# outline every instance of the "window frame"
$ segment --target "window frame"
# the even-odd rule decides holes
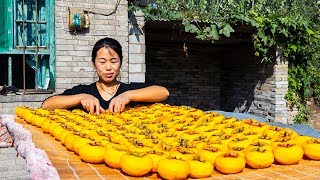
[[[17,48],[18,43],[17,36],[18,27],[17,26],[17,0],[11,0],[9,6],[8,11],[11,15],[10,29],[7,30],[11,32],[9,38],[10,44],[8,50],[0,50],[0,55],[22,55],[27,54],[25,55],[31,54],[38,55],[48,55],[49,57],[50,82],[50,86],[48,88],[49,92],[51,93],[55,91],[55,79],[56,75],[55,64],[55,0],[45,0],[45,5],[46,13],[45,11],[46,23],[46,32],[47,48],[41,49],[36,48],[36,50],[30,50],[22,48]],[[30,90],[36,90],[35,93],[44,93],[39,91],[37,86]],[[24,93],[26,92],[26,89],[23,89]],[[37,15],[38,19],[40,17]],[[14,63],[14,60],[11,61]],[[23,1],[25,0],[20,0]],[[37,75],[36,71],[35,72]],[[38,53],[37,50],[38,49]]]

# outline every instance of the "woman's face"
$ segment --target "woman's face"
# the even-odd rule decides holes
[[[112,49],[103,47],[98,50],[94,65],[97,70],[97,73],[100,80],[101,80],[105,83],[110,83],[115,81],[120,72],[121,62],[119,57],[117,53]]]

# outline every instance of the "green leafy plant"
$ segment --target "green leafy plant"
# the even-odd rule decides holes
[[[146,7],[140,7],[130,4],[130,10],[139,10],[143,11],[147,19],[152,20],[164,19],[169,20],[181,21],[185,31],[191,33],[195,33],[197,38],[204,41],[214,41],[219,40],[222,36],[229,37],[235,31],[233,27],[242,26],[249,26],[253,28],[253,34],[252,39],[255,50],[255,55],[263,61],[270,61],[271,58],[269,52],[271,48],[278,47],[284,50],[284,55],[289,61],[289,90],[285,98],[292,105],[298,108],[299,112],[295,119],[298,124],[306,121],[309,114],[307,110],[306,102],[306,98],[311,97],[315,97],[318,101],[320,97],[320,77],[319,73],[320,67],[320,15],[320,1],[300,0],[200,0],[150,0]]]

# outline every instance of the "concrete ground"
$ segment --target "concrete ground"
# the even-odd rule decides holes
[[[17,154],[17,150],[16,152],[15,148],[11,147],[12,148],[0,148],[0,179],[11,180],[17,179],[21,180],[25,180],[30,179],[28,171],[27,172],[26,160],[22,157],[18,155]]]

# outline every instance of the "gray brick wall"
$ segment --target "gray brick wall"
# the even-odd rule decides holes
[[[51,94],[41,94],[37,95],[33,94],[34,95],[16,95],[0,96],[0,114],[14,114],[15,110],[16,107],[21,106],[26,106],[34,108],[40,107],[42,103],[47,97],[52,96]]]
[[[206,110],[219,110],[235,112],[251,113],[262,117],[266,117],[272,121],[287,123],[291,123],[294,116],[294,112],[288,112],[286,102],[284,97],[288,89],[288,67],[287,62],[282,59],[276,59],[271,63],[261,63],[254,55],[253,46],[250,41],[245,42],[235,41],[232,43],[225,44],[221,42],[213,45],[197,43],[193,44],[187,44],[188,50],[188,59],[183,49],[183,43],[177,43],[169,33],[155,34],[151,32],[146,32],[146,82],[165,85],[170,91],[170,97],[167,102],[172,104],[181,105],[188,105]]]
[[[221,109],[226,111],[251,113],[263,117],[275,115],[272,112],[271,107],[272,95],[270,82],[272,81],[272,77],[273,65],[271,64],[262,63],[255,58],[252,43],[248,42],[243,44],[228,45],[220,56],[221,56],[221,92],[220,96],[221,100]]]
[[[88,10],[94,12],[107,14],[114,11],[117,0],[93,0],[89,1],[77,0],[55,0],[55,31],[56,59],[55,63],[56,67],[56,77],[55,81],[56,85],[56,93],[60,93],[67,89],[79,84],[90,84],[97,80],[97,76],[94,70],[91,60],[91,51],[96,41],[105,37],[111,37],[118,40],[121,44],[123,48],[123,62],[121,72],[119,79],[123,82],[129,82],[129,72],[128,57],[129,51],[128,36],[129,32],[128,8],[127,1],[121,1],[115,13],[109,16],[105,16],[96,14],[89,14],[90,20],[90,28],[82,32],[68,32],[68,7]],[[0,114],[13,114],[15,107],[23,105],[31,107],[40,107],[43,100],[52,94],[50,95],[27,95],[7,96],[9,97],[0,96]],[[141,80],[141,74],[144,74],[144,63],[134,64],[130,70],[140,75],[133,80]],[[139,71],[143,71],[142,73],[137,72]],[[145,47],[140,47],[141,49]]]
[[[60,93],[67,89],[79,84],[89,84],[95,81],[97,77],[94,71],[93,65],[91,61],[91,51],[95,42],[100,39],[106,37],[111,37],[118,40],[123,47],[123,52],[124,60],[122,66],[122,70],[120,79],[124,82],[128,82],[128,10],[127,1],[121,1],[115,14],[109,16],[105,16],[96,14],[89,14],[90,20],[90,29],[82,32],[78,32],[76,33],[67,31],[68,23],[68,12],[67,7],[84,9],[98,13],[102,13],[107,14],[112,12],[115,8],[117,0],[90,0],[92,1],[74,0],[65,1],[59,0],[55,0],[55,20],[56,26],[55,30],[56,42],[56,93]]]
[[[168,88],[170,92],[170,97],[166,102],[175,105],[186,105],[207,110],[220,108],[220,64],[220,60],[215,56],[216,52],[211,49],[207,49],[202,46],[198,46],[188,45],[189,53],[189,57],[187,58],[181,44],[173,43],[158,44],[152,42],[148,42],[146,57],[146,81],[147,83],[163,85]]]
[[[145,36],[143,32],[143,27],[145,23],[144,14],[141,12],[137,12],[135,13],[129,12],[129,22],[130,20],[129,27],[129,74],[128,81],[131,82],[145,82],[145,74],[146,70],[145,59]]]
[[[274,91],[274,95],[275,101],[274,99],[275,113],[275,121],[277,122],[281,122],[287,124],[292,124],[293,122],[294,114],[295,116],[294,112],[291,113],[292,117],[289,116],[287,104],[286,100],[284,98],[288,90],[288,79],[287,81],[288,75],[288,64],[287,60],[283,57],[282,51],[280,49],[276,49],[276,61],[274,67],[274,74],[273,72],[274,79],[273,83]]]
[[[227,44],[213,48],[208,45],[188,45],[189,58],[186,58],[182,43],[165,43],[159,44],[148,41],[144,31],[145,20],[142,13],[128,13],[127,1],[122,0],[115,14],[108,16],[90,14],[90,29],[82,32],[68,32],[68,12],[67,7],[83,9],[99,13],[109,13],[113,11],[117,0],[93,0],[85,2],[81,0],[55,0],[55,7],[56,79],[56,93],[60,93],[67,89],[79,84],[90,84],[97,79],[91,60],[91,49],[96,41],[107,36],[117,39],[122,45],[124,58],[119,79],[123,82],[146,82],[164,85],[170,89],[171,95],[167,102],[172,104],[192,106],[207,110],[212,109],[240,112],[248,112],[277,121],[291,123],[297,111],[295,108],[288,110],[284,96],[288,89],[287,74],[288,65],[286,61],[278,58],[271,64],[262,64],[252,56],[252,46],[248,44]],[[0,97],[0,113],[13,113],[16,106],[24,105],[32,107],[39,107],[41,103],[47,96],[39,95],[30,95],[36,98]],[[166,37],[169,41],[173,32],[168,32]],[[161,41],[166,42],[160,37]]]

